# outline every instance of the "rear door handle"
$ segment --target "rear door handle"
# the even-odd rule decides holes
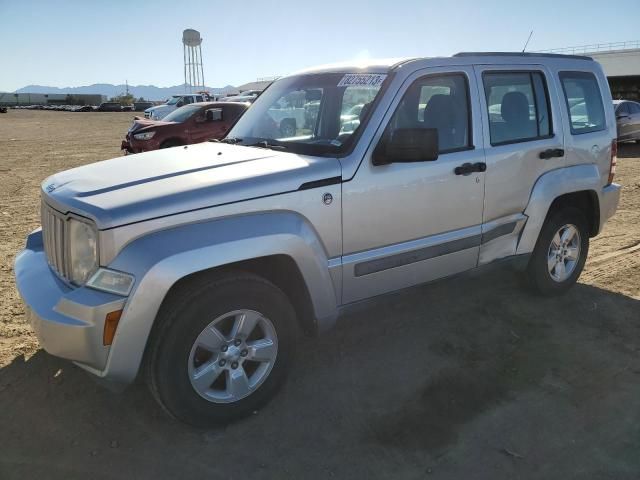
[[[558,148],[554,149],[548,149],[543,151],[539,153],[539,158],[546,160],[555,157],[563,157],[565,153],[563,149]]]
[[[474,172],[486,172],[486,163],[482,162],[478,162],[476,163],[465,163],[459,166],[454,169],[454,173],[457,175],[469,175]]]

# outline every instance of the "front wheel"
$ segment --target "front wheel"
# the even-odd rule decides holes
[[[159,324],[148,353],[147,380],[153,394],[166,411],[178,419],[195,426],[205,427],[229,422],[247,415],[264,405],[276,392],[286,374],[295,342],[295,313],[285,294],[273,284],[255,275],[239,273],[203,280],[195,284],[187,284],[165,304],[157,320]]]
[[[583,214],[579,209],[572,207],[566,207],[552,214],[544,223],[527,269],[527,274],[531,285],[538,292],[544,295],[559,295],[575,284],[583,269],[589,251],[589,233],[586,220]]]

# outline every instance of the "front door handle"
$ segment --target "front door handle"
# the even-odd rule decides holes
[[[545,160],[555,157],[563,157],[565,153],[563,149],[557,148],[555,149],[548,149],[543,151],[539,153],[539,158]]]
[[[486,163],[482,162],[477,162],[475,163],[465,163],[459,166],[454,169],[454,173],[457,175],[469,175],[474,172],[486,172]]]

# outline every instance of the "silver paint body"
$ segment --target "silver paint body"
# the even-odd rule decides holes
[[[606,109],[607,130],[574,136],[570,134],[566,108],[557,72],[563,70],[588,71],[597,75],[605,106],[611,104],[610,92],[600,66],[595,62],[565,57],[525,57],[516,55],[414,59],[358,65],[337,65],[299,73],[330,72],[394,73],[352,152],[340,158],[318,158],[251,147],[211,143],[161,150],[97,163],[53,175],[42,184],[42,200],[63,215],[78,215],[94,221],[99,231],[100,265],[132,274],[136,281],[128,298],[65,284],[47,265],[39,229],[28,237],[26,248],[16,257],[16,281],[42,346],[51,353],[72,360],[96,375],[119,382],[132,382],[138,371],[154,321],[169,288],[186,275],[244,260],[273,255],[287,255],[297,264],[309,291],[319,331],[332,325],[344,304],[458,273],[505,257],[531,253],[550,205],[561,194],[585,190],[595,193],[599,201],[599,231],[618,206],[619,186],[607,184],[611,143],[617,134],[613,110]],[[423,76],[450,72],[463,73],[469,81],[473,149],[441,155],[436,161],[372,166],[371,155],[394,111],[411,82]],[[489,141],[487,112],[482,85],[482,72],[488,70],[535,70],[543,72],[547,80],[554,131],[552,138],[492,147]],[[125,308],[112,346],[102,346],[104,314]],[[456,177],[454,167],[466,162],[487,162],[486,172]],[[538,153],[549,148],[565,148],[564,157],[541,161]],[[337,177],[343,182],[309,189],[299,189],[302,184]],[[328,204],[323,201],[327,193],[334,199]]]

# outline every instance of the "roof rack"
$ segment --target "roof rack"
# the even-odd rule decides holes
[[[522,52],[460,52],[452,56],[455,57],[488,56],[508,56],[531,57],[565,58],[585,60],[593,61],[592,57],[580,55],[573,55],[550,53]]]

